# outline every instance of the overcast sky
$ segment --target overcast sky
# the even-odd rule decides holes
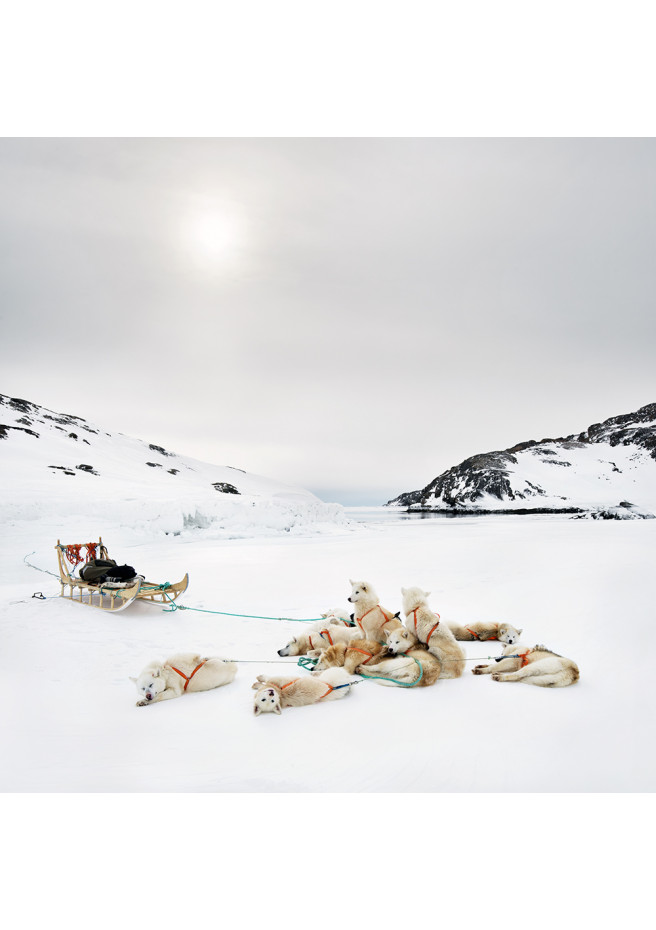
[[[655,401],[655,144],[653,140],[295,139],[129,140],[0,140],[0,295],[3,374],[0,392],[93,420],[98,424],[203,460],[234,466],[311,489],[325,499],[349,503],[379,503],[421,486],[468,456],[525,440],[562,435]]]

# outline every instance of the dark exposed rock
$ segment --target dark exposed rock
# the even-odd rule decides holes
[[[19,432],[24,432],[37,438],[40,438],[40,434],[28,428],[14,426],[10,425],[0,424],[0,438],[7,439],[8,435],[8,430],[15,430]]]
[[[656,404],[649,404],[634,413],[613,417],[601,423],[590,426],[586,431],[557,439],[530,440],[516,444],[508,449],[473,456],[444,472],[422,489],[405,493],[387,503],[391,505],[400,505],[413,511],[452,512],[485,512],[482,508],[482,499],[487,495],[510,504],[544,496],[546,492],[539,485],[523,479],[518,490],[517,481],[511,483],[511,467],[517,464],[516,454],[527,450],[539,456],[544,464],[572,467],[570,462],[555,459],[559,452],[579,449],[595,443],[608,443],[612,446],[629,445],[648,451],[651,457],[656,459],[656,427],[651,425],[656,419]],[[510,507],[508,512],[551,512],[542,508],[526,508]],[[562,510],[552,512],[564,512],[567,506],[565,498]],[[615,471],[620,471],[614,463],[609,463]]]
[[[161,463],[155,463],[147,461],[146,464],[147,465],[154,468],[160,468],[162,467]]]
[[[94,469],[92,465],[84,464],[76,465],[76,469],[87,473],[95,475],[99,475],[99,472]]]
[[[155,451],[164,456],[171,456],[175,454],[170,452],[169,452],[162,447],[154,444],[149,444],[149,450]]]
[[[216,482],[211,485],[218,491],[224,493],[236,494],[240,494],[237,488],[233,485],[229,483],[225,482]]]

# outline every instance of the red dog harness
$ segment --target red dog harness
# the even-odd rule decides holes
[[[319,635],[323,638],[325,633],[331,646],[334,644],[329,631],[325,629],[320,631]],[[314,649],[311,635],[308,635],[308,640],[310,645],[310,649]]]
[[[465,628],[476,640],[480,641],[480,635],[478,634],[474,631],[469,628]],[[496,636],[492,636],[487,638],[489,639],[487,640],[494,641],[498,641],[498,637]]]
[[[185,679],[184,691],[186,691],[189,683],[196,673],[208,660],[207,659],[200,662],[188,677],[180,670],[175,667],[171,666],[169,667],[183,678]]]
[[[392,619],[392,616],[387,617],[387,615],[380,605],[376,605],[369,610],[360,618],[356,618],[356,621],[361,630],[363,634],[367,635],[366,634],[362,626],[362,620],[371,612],[376,609],[380,610],[385,618],[384,623],[380,626],[383,626]]]
[[[437,623],[433,626],[428,634],[425,644],[428,645],[430,638],[439,625],[440,621],[440,614],[435,614],[438,618]],[[415,633],[419,639],[417,629],[417,612],[419,608],[415,608],[412,612],[414,616],[414,625]]]
[[[326,685],[328,690],[324,694],[320,696],[318,700],[320,700],[328,696],[335,688],[325,682],[321,682]],[[282,686],[279,686],[281,691],[301,679],[294,679]],[[267,687],[264,684],[263,687]],[[343,687],[342,685],[337,687]]]
[[[363,662],[360,664],[365,664],[373,658],[373,653],[356,647],[348,647],[346,652],[351,651],[355,651],[367,656],[369,657]]]

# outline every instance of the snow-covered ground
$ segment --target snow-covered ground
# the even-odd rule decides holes
[[[226,465],[215,465],[172,452],[157,444],[105,430],[77,416],[56,412],[30,402],[0,394],[0,526],[30,519],[38,524],[66,513],[68,532],[84,534],[90,520],[95,525],[111,524],[120,528],[120,537],[148,539],[157,533],[174,534],[201,527],[216,538],[248,538],[261,536],[324,534],[352,529],[340,505],[321,501],[312,492]],[[135,422],[135,429],[147,429],[147,423]]]
[[[400,586],[420,585],[431,591],[431,604],[448,621],[507,620],[524,629],[525,644],[543,643],[580,664],[581,680],[573,687],[555,690],[494,682],[470,674],[426,689],[392,689],[363,681],[345,700],[254,718],[251,685],[257,674],[283,672],[276,650],[305,625],[291,621],[247,619],[190,611],[167,612],[140,602],[113,616],[59,599],[57,579],[30,568],[23,557],[43,569],[56,572],[55,541],[81,541],[78,519],[15,521],[0,543],[0,603],[2,735],[0,790],[12,792],[652,792],[656,786],[650,635],[653,621],[653,561],[656,521],[596,522],[554,517],[495,517],[393,521],[386,515],[385,522],[336,535],[225,540],[191,529],[177,536],[131,534],[118,524],[88,522],[83,541],[100,531],[113,557],[135,566],[151,580],[173,581],[190,572],[190,587],[180,603],[209,610],[304,618],[346,602],[350,578],[368,579],[375,585],[385,606],[400,609]],[[152,658],[190,650],[242,660],[235,682],[225,688],[139,709],[130,679]],[[465,643],[470,659],[499,654],[499,644]],[[49,596],[45,601],[30,598],[36,590]]]

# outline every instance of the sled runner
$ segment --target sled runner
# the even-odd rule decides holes
[[[167,583],[159,584],[146,581],[142,576],[138,575],[126,582],[104,581],[95,582],[86,580],[73,574],[79,564],[83,568],[96,559],[111,561],[107,550],[100,537],[98,542],[64,545],[58,540],[55,548],[57,552],[61,587],[60,595],[78,603],[113,612],[123,610],[138,598],[149,603],[169,603],[175,600],[188,588],[188,574],[179,582],[172,584]]]

